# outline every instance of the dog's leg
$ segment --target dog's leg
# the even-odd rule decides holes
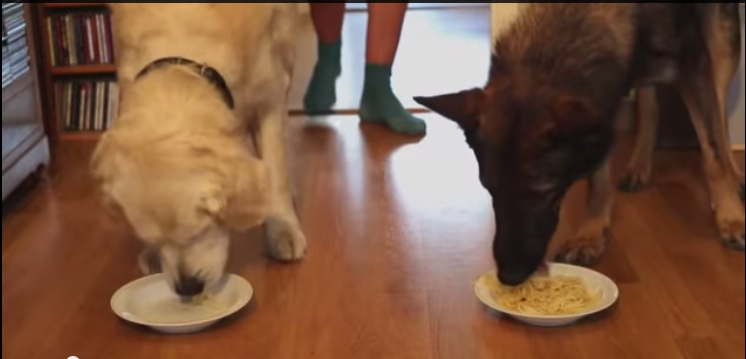
[[[162,269],[160,255],[157,249],[153,247],[149,246],[141,252],[138,258],[138,264],[142,274],[146,276],[161,273]]]
[[[735,159],[731,146],[726,113],[726,105],[729,86],[739,65],[741,53],[741,32],[740,13],[737,3],[719,3],[715,11],[707,15],[703,25],[704,32],[703,37],[709,57],[707,62],[700,67],[710,71],[688,72],[699,75],[684,83],[681,90],[689,96],[687,103],[691,111],[699,110],[700,117],[692,116],[701,142],[707,140],[710,154],[705,154],[705,170],[707,175],[721,237],[726,245],[735,249],[744,250],[745,213],[735,189],[743,199],[744,176]],[[715,94],[714,101],[711,94]],[[694,92],[699,88],[699,93]]]
[[[263,160],[267,163],[270,174],[272,196],[271,209],[266,222],[266,229],[270,255],[277,260],[284,261],[298,261],[306,257],[308,244],[296,211],[296,206],[290,181],[287,148],[287,131],[289,124],[288,105],[291,82],[294,71],[296,55],[294,38],[297,31],[295,21],[290,23],[275,23],[272,30],[273,34],[273,49],[275,56],[276,84],[280,90],[271,98],[282,99],[273,104],[268,113],[261,122],[259,141]]]
[[[729,163],[730,148],[722,148],[717,137],[721,136],[717,122],[721,121],[720,115],[724,109],[718,109],[719,104],[714,79],[709,68],[704,69],[700,67],[700,71],[691,72],[682,79],[679,85],[679,89],[688,108],[702,148],[703,164],[705,174],[716,217],[717,224],[723,243],[728,247],[739,250],[744,250],[744,234],[746,226],[746,213],[736,191],[738,181]]]
[[[614,202],[614,190],[611,180],[610,159],[607,159],[590,180],[590,190],[586,217],[579,231],[575,237],[569,240],[558,254],[557,261],[586,266],[595,265],[600,259],[610,238],[611,215]]]
[[[720,5],[717,15],[708,18],[712,21],[707,22],[705,38],[711,62],[720,112],[715,127],[716,134],[715,138],[718,149],[724,155],[721,159],[730,169],[738,181],[738,190],[742,200],[744,196],[744,173],[740,168],[731,149],[728,120],[726,116],[726,108],[730,84],[738,69],[741,55],[741,41],[740,16],[737,3]]]
[[[636,116],[638,120],[636,138],[636,142],[633,153],[625,174],[622,178],[619,187],[622,191],[629,192],[636,192],[646,187],[649,183],[652,172],[652,163],[656,142],[659,123],[659,116],[658,107],[656,101],[656,91],[654,87],[640,87],[637,92],[637,97]]]
[[[263,119],[260,131],[260,146],[263,159],[268,166],[271,184],[271,207],[266,224],[267,237],[271,256],[277,260],[286,261],[296,261],[304,258],[307,251],[307,241],[302,229],[297,215],[294,206],[288,172],[286,130],[289,122],[287,111],[286,101],[282,101],[280,105],[275,108]]]

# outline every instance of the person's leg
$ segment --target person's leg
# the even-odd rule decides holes
[[[391,87],[392,66],[399,43],[403,23],[408,3],[368,3],[368,9],[369,19],[367,35],[367,49],[364,91],[360,109],[361,117],[364,121],[383,123],[397,133],[412,135],[424,135],[426,131],[426,125],[424,121],[410,114],[396,97]]]
[[[341,36],[345,7],[345,3],[309,3],[312,18],[318,39],[318,59],[304,99],[305,111],[309,114],[319,114],[328,113],[336,101],[336,94],[335,87],[337,78],[341,72]]]

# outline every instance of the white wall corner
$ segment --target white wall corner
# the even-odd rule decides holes
[[[521,3],[491,3],[491,11],[492,43],[496,40],[498,36],[508,28],[515,20],[518,16],[521,10],[527,4]]]
[[[729,123],[731,135],[731,140],[735,148],[743,150],[746,140],[746,106],[745,104],[746,90],[744,64],[745,55],[744,55],[746,35],[746,31],[744,31],[744,7],[742,2],[740,7],[741,25],[741,60],[739,69],[735,77],[730,90],[728,109]]]

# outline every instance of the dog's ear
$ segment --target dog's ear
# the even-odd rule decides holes
[[[95,150],[90,163],[90,173],[96,186],[96,191],[101,204],[105,213],[114,219],[124,218],[123,212],[121,208],[112,196],[111,189],[117,176],[116,172],[121,164],[120,153],[117,148],[115,139],[108,133],[102,136]]]
[[[102,135],[94,151],[89,165],[90,167],[91,174],[95,182],[99,184],[106,182],[112,175],[111,173],[115,168],[115,164],[118,154],[114,147],[116,147],[111,135],[108,133],[103,135]]]
[[[480,113],[483,106],[485,94],[483,90],[475,87],[474,89],[466,90],[460,92],[430,97],[415,97],[414,100],[418,103],[435,112],[459,124],[461,128],[468,131],[473,130],[478,127]]]
[[[240,161],[231,172],[234,174],[220,193],[214,193],[203,198],[201,208],[227,226],[238,231],[244,231],[259,225],[265,221],[269,208],[269,183],[268,172],[264,164],[256,159],[249,162]]]

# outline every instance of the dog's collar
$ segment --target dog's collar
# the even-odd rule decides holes
[[[175,65],[184,66],[194,71],[213,85],[220,92],[229,108],[234,109],[235,104],[233,96],[225,80],[217,70],[205,64],[201,64],[188,59],[177,57],[167,57],[152,62],[148,65],[137,75],[136,79],[140,79],[152,71],[158,68],[169,65]]]

